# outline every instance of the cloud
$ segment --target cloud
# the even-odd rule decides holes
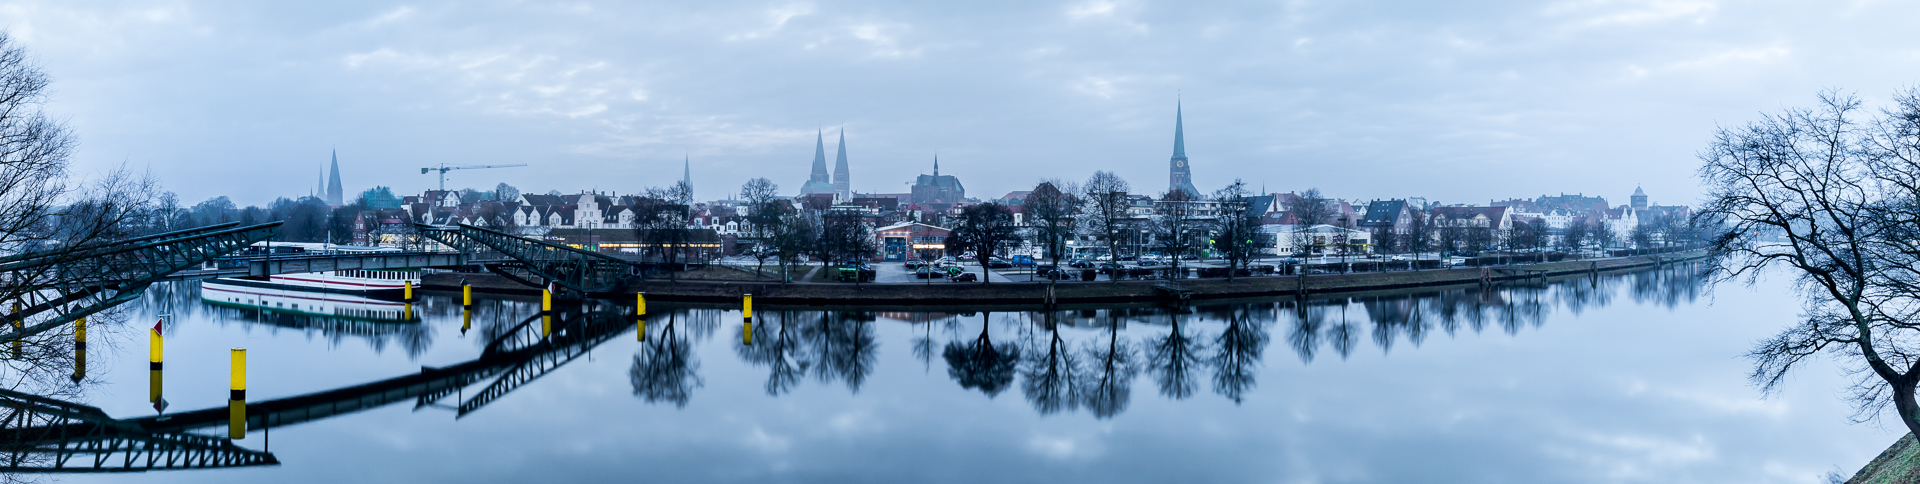
[[[780,31],[788,22],[797,17],[813,13],[814,5],[805,3],[794,3],[766,9],[762,13],[767,19],[767,25],[760,29],[728,35],[722,39],[730,41],[752,40],[770,36]]]

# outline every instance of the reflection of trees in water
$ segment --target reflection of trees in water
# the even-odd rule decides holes
[[[1084,347],[1085,359],[1089,365],[1089,374],[1080,378],[1086,387],[1079,392],[1082,398],[1081,406],[1098,418],[1109,418],[1123,412],[1130,402],[1131,382],[1140,369],[1134,349],[1129,341],[1119,337],[1120,325],[1115,321],[1109,321],[1107,338],[1103,341],[1097,340],[1088,341]]]
[[[873,370],[878,344],[874,332],[872,315],[864,312],[827,312],[819,314],[818,318],[805,318],[811,321],[800,328],[802,337],[808,343],[816,379],[823,383],[829,383],[836,379],[843,381],[850,390],[857,393],[864,380]]]
[[[1259,363],[1269,336],[1261,323],[1257,322],[1256,314],[1273,314],[1273,311],[1262,311],[1255,307],[1249,307],[1226,318],[1226,326],[1216,338],[1213,345],[1216,349],[1207,362],[1213,370],[1214,391],[1238,404],[1242,399],[1243,394],[1255,386],[1255,368]]]
[[[1194,369],[1201,364],[1200,352],[1205,351],[1205,344],[1187,335],[1181,325],[1181,315],[1177,312],[1169,312],[1170,330],[1167,334],[1148,343],[1146,361],[1147,369],[1157,385],[1162,395],[1178,400],[1190,397],[1198,385],[1193,376]]]
[[[1697,299],[1705,284],[1706,274],[1696,263],[1685,263],[1658,270],[1632,273],[1629,281],[1630,293],[1634,302],[1644,304],[1657,304],[1667,308],[1676,307],[1682,303],[1692,303]]]
[[[1403,338],[1417,347],[1436,326],[1451,337],[1464,328],[1479,333],[1491,325],[1508,334],[1516,334],[1524,328],[1541,327],[1559,306],[1575,313],[1611,304],[1623,287],[1634,302],[1672,307],[1697,300],[1706,280],[1688,264],[1675,267],[1630,273],[1565,279],[1545,285],[1499,285],[1491,287],[1303,301],[1295,300],[1279,303],[1285,310],[1275,310],[1272,314],[1289,316],[1287,341],[1303,362],[1311,362],[1321,349],[1330,348],[1345,357],[1351,348],[1356,321],[1363,319],[1372,325],[1371,341],[1385,352]],[[1217,314],[1218,310],[1200,310],[1199,314]]]
[[[1411,294],[1390,296],[1373,296],[1360,299],[1360,303],[1373,326],[1372,341],[1385,352],[1389,351],[1397,338],[1404,335],[1416,348],[1423,341],[1429,324],[1420,311],[1420,301]]]
[[[738,355],[750,365],[768,367],[769,375],[764,387],[769,396],[779,396],[792,390],[798,383],[811,363],[800,351],[801,347],[788,319],[790,314],[786,312],[763,313],[773,316],[753,324],[753,344],[748,344],[737,338],[733,344]]]
[[[1079,378],[1081,369],[1076,355],[1059,333],[1059,324],[1052,320],[1056,313],[1048,312],[1043,315],[1047,320],[1044,347],[1030,347],[1026,349],[1020,372],[1023,394],[1040,414],[1045,415],[1077,408],[1081,400]]]
[[[948,375],[966,389],[976,389],[992,397],[1005,390],[1013,381],[1015,368],[1020,359],[1020,347],[1011,343],[994,344],[990,339],[991,318],[990,313],[984,313],[980,335],[968,341],[952,341],[945,346],[942,355],[949,367]]]
[[[749,345],[740,339],[740,331],[735,331],[733,345],[739,357],[755,366],[766,367],[770,373],[765,387],[768,394],[777,396],[791,391],[809,371],[821,382],[844,381],[851,391],[857,392],[874,369],[878,345],[872,314],[863,312],[800,312],[779,311],[761,313],[763,317],[755,322],[753,344]]]
[[[635,356],[629,375],[634,394],[648,403],[670,402],[682,409],[688,403],[692,390],[703,385],[703,381],[697,374],[699,363],[692,350],[690,331],[686,327],[678,325],[680,312],[669,312],[666,324],[661,326],[658,332],[646,335]]]

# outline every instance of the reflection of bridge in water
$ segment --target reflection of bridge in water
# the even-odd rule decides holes
[[[8,459],[0,472],[113,472],[271,465],[279,463],[271,454],[240,448],[227,440],[188,433],[195,430],[226,426],[230,419],[228,406],[131,419],[112,419],[97,408],[0,389],[0,408],[8,412],[0,420],[0,436]],[[592,348],[636,327],[632,320],[616,313],[575,308],[548,315],[533,315],[499,333],[475,359],[455,365],[423,369],[418,373],[299,396],[247,403],[246,417],[249,430],[264,431],[358,412],[401,402],[413,402],[417,408],[429,405],[494,376],[493,383],[458,403],[458,416],[465,416],[582,356]]]

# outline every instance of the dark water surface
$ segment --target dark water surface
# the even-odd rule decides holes
[[[292,426],[252,433],[240,444],[273,452],[283,465],[251,469],[54,476],[61,481],[186,480],[200,482],[488,482],[557,480],[823,482],[1812,482],[1825,471],[1857,469],[1901,433],[1893,427],[1848,423],[1843,374],[1827,361],[1809,365],[1772,398],[1745,384],[1748,346],[1789,323],[1798,311],[1784,284],[1706,289],[1689,272],[1668,270],[1563,281],[1546,286],[1399,293],[1300,303],[1290,299],[1207,306],[1180,311],[1149,307],[1038,312],[759,311],[748,346],[738,310],[652,305],[644,342],[617,304],[566,311],[552,323],[552,341],[585,341],[572,361],[560,349],[505,376],[495,374],[423,408],[410,401]],[[145,326],[163,311],[176,317],[168,334],[165,396],[174,412],[226,407],[228,347],[249,349],[249,398],[254,402],[335,389],[475,360],[497,339],[496,352],[541,346],[537,302],[485,300],[465,333],[457,300],[431,297],[415,307],[419,323],[369,323],[215,306],[200,301],[196,285],[155,288],[120,329],[98,329],[89,363],[100,382],[82,399],[118,418],[149,416]]]

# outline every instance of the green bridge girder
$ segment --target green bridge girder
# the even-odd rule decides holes
[[[222,256],[273,236],[281,221],[242,227],[235,222],[129,239],[18,254],[0,259],[0,283],[5,285],[6,310],[10,310],[4,321],[33,322],[17,330],[8,325],[0,336],[0,342],[20,340],[137,298],[148,286],[176,272],[202,265]],[[15,303],[25,303],[17,310],[13,310]]]
[[[416,229],[421,235],[447,245],[463,252],[474,253],[484,248],[498,252],[520,263],[526,271],[563,287],[586,294],[603,294],[617,291],[637,273],[637,266],[625,260],[594,252],[522,237],[464,224],[452,227],[445,227],[416,224]],[[520,282],[536,285],[531,281]]]

